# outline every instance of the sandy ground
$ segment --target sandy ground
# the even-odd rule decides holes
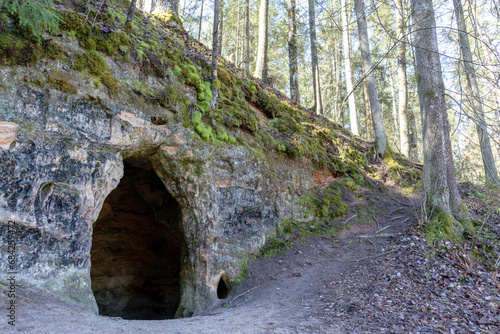
[[[387,198],[381,201],[384,210],[371,222],[364,225],[357,225],[335,237],[315,236],[296,244],[282,254],[257,260],[247,269],[248,277],[225,300],[204,315],[182,319],[155,321],[126,320],[88,314],[77,306],[65,303],[48,293],[18,286],[18,292],[21,297],[15,327],[9,326],[5,316],[1,317],[0,333],[500,333],[500,298],[486,272],[481,279],[470,276],[466,283],[461,279],[469,274],[445,257],[429,256],[430,249],[417,229],[416,208],[418,203]],[[349,212],[348,218],[356,212]],[[475,291],[485,292],[476,295]]]

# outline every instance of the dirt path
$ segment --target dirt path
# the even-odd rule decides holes
[[[413,211],[417,204],[386,198],[378,200],[385,210],[374,218],[377,223],[358,225],[337,237],[313,237],[297,244],[283,254],[255,261],[247,270],[249,277],[219,305],[205,315],[183,319],[156,321],[133,321],[87,314],[78,307],[64,303],[47,293],[19,288],[22,296],[15,329],[11,328],[3,318],[0,327],[0,333],[300,333],[500,333],[499,295],[493,291],[490,273],[475,278],[444,258],[429,255],[430,250],[415,228],[417,222]],[[350,211],[348,218],[356,213]]]

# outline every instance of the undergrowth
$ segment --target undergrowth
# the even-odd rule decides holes
[[[464,183],[459,186],[462,199],[470,217],[470,224],[465,228],[466,232],[463,236],[459,235],[453,228],[453,218],[441,212],[434,216],[422,226],[428,244],[433,245],[438,249],[443,250],[458,263],[462,265],[465,269],[469,269],[475,266],[481,266],[489,270],[497,270],[500,266],[500,226],[497,225],[500,220],[500,194],[498,190],[493,187],[488,188],[470,183]]]
[[[277,236],[269,240],[264,247],[261,255],[265,257],[278,254],[291,247],[295,242],[305,239],[314,235],[321,235],[336,236],[340,231],[351,228],[351,223],[343,219],[349,211],[349,205],[344,199],[347,193],[356,191],[360,186],[352,178],[346,177],[333,182],[327,187],[323,189],[312,189],[300,197],[300,204],[306,217],[302,220],[294,219],[283,219],[278,227]]]

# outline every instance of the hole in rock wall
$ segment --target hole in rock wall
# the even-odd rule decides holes
[[[131,319],[156,320],[173,318],[180,302],[180,284],[179,280],[181,265],[181,209],[178,203],[168,192],[149,161],[132,160],[128,159],[124,161],[124,175],[119,184],[106,198],[99,216],[94,225],[91,255],[91,268],[92,288],[101,315]]]
[[[226,299],[228,295],[229,291],[229,290],[223,278],[221,277],[218,284],[217,291],[217,295],[219,299]]]

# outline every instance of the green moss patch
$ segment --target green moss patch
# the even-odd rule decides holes
[[[95,75],[100,75],[108,70],[108,66],[106,62],[102,56],[95,50],[85,51],[82,55],[78,55],[73,65],[74,69],[81,71],[85,70],[89,73]]]
[[[73,65],[74,69],[81,71],[86,71],[90,74],[98,76],[103,84],[107,86],[111,94],[117,93],[118,81],[113,75],[108,72],[108,66],[106,62],[102,56],[98,52],[94,50],[89,51],[85,51],[82,55],[78,55]]]
[[[432,245],[435,240],[450,240],[459,243],[463,242],[467,236],[474,236],[476,233],[473,225],[469,218],[459,221],[450,214],[446,213],[442,208],[433,208],[428,211],[431,212],[431,219],[423,226],[423,230],[426,236],[426,240],[428,244]]]
[[[76,87],[75,85],[71,83],[71,79],[68,73],[67,72],[57,71],[58,72],[54,72],[49,75],[47,80],[53,90],[54,89],[61,91],[65,93],[73,94],[76,93]]]

